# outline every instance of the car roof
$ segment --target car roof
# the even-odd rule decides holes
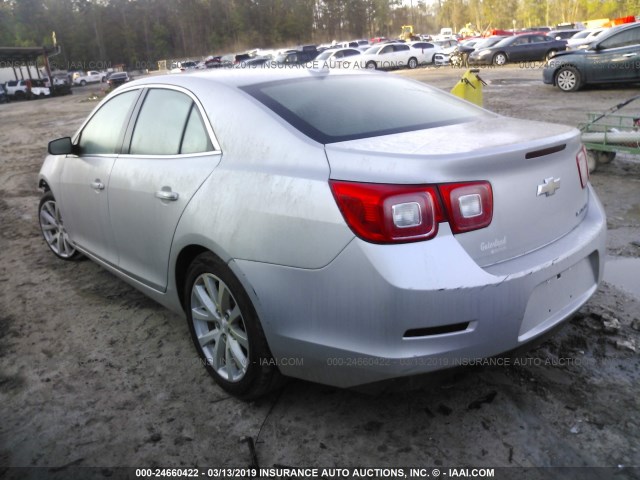
[[[232,69],[221,71],[202,71],[186,72],[179,75],[163,75],[151,76],[135,80],[127,85],[131,87],[153,84],[172,85],[192,89],[199,90],[203,84],[233,87],[242,87],[271,81],[301,79],[323,76],[366,75],[380,75],[380,72],[357,71],[334,69],[311,69],[301,66],[294,66],[284,67],[280,66],[276,68],[265,68],[236,70]]]

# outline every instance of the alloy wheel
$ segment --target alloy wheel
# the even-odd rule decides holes
[[[191,316],[196,337],[207,361],[220,377],[231,383],[240,382],[246,374],[249,366],[249,344],[247,331],[241,311],[228,286],[218,277],[210,273],[204,273],[197,277],[193,285],[191,296]]]

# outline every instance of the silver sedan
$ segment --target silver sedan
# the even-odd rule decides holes
[[[103,99],[73,137],[53,140],[38,179],[43,192],[39,216],[43,237],[54,254],[66,261],[85,255],[178,314],[185,316],[202,363],[221,387],[242,398],[254,398],[274,389],[285,375],[346,388],[446,368],[520,347],[560,324],[589,299],[602,279],[606,222],[603,209],[590,184],[585,151],[575,128],[501,117],[418,82],[374,72],[261,69],[257,71],[206,72],[144,79],[128,83]]]

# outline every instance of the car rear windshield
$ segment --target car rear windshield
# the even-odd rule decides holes
[[[241,88],[269,108],[297,129],[317,142],[324,144],[438,127],[466,122],[489,113],[481,109],[419,82],[401,79],[392,75],[380,73],[368,75],[321,76],[262,83]]]

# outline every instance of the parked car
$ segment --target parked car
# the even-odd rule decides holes
[[[413,42],[409,42],[407,43],[414,52],[419,64],[430,64],[434,62],[434,54],[440,51],[440,47],[435,45],[434,43],[422,41],[415,41]]]
[[[313,63],[319,67],[328,67],[332,68],[345,66],[346,67],[350,66],[351,57],[357,56],[361,55],[361,51],[355,48],[340,48],[336,49],[329,49],[322,52],[314,59]],[[346,60],[347,64],[344,63]]]
[[[274,388],[281,374],[344,388],[444,368],[520,347],[557,327],[590,298],[602,278],[605,255],[605,212],[589,182],[586,155],[576,128],[502,117],[418,81],[366,71],[330,70],[324,76],[303,68],[256,71],[250,75],[231,69],[212,76],[209,72],[138,79],[112,92],[94,110],[75,135],[50,142],[38,182],[44,192],[39,205],[39,220],[47,247],[64,261],[85,255],[186,319],[201,362],[222,388],[243,398],[254,398]]]
[[[476,50],[470,54],[468,59],[470,64],[486,64],[503,65],[508,62],[535,61],[544,60],[550,58],[558,52],[566,49],[566,41],[553,39],[541,33],[536,34],[522,34],[505,38],[491,47]]]
[[[109,77],[107,81],[110,88],[113,89],[126,83],[130,81],[130,78],[127,72],[113,72]]]
[[[354,63],[354,67],[358,68],[377,69],[394,69],[407,67],[411,69],[415,68],[419,65],[418,58],[419,53],[406,44],[394,42],[396,43],[378,43],[363,52]]]
[[[574,50],[559,53],[545,65],[543,72],[543,83],[553,85],[566,92],[575,91],[586,85],[608,83],[640,83],[640,23],[635,22],[614,27],[600,35],[584,49]]]
[[[26,83],[30,85],[29,90],[30,88],[30,98],[43,98],[51,95],[51,90],[46,84],[45,80],[41,79],[35,79],[31,80],[27,80]]]
[[[27,82],[24,80],[12,80],[5,83],[5,89],[8,96],[17,99],[24,99],[28,97],[30,91]]]
[[[0,85],[0,103],[8,103],[9,101],[9,97],[4,88],[3,85]]]
[[[253,68],[265,66],[267,67],[272,60],[272,56],[260,56],[258,57],[252,57],[245,60],[241,61],[234,66],[234,68]]]
[[[579,32],[575,34],[567,40],[567,50],[577,49],[584,45],[588,45],[592,41],[599,35],[607,29],[604,28],[597,28],[593,29],[586,29]]]
[[[50,89],[46,87],[43,80],[35,79],[28,79],[24,80],[16,80],[10,81],[5,84],[6,91],[9,96],[18,99],[28,99],[45,97],[50,95]]]
[[[434,65],[448,65],[450,62],[450,57],[453,52],[456,51],[459,45],[458,41],[454,39],[448,39],[446,40],[439,40],[432,42],[435,46],[439,47],[439,51],[434,54]]]
[[[315,45],[309,45],[296,49],[288,50],[278,55],[274,58],[274,62],[278,64],[289,65],[302,65],[313,61],[319,54],[319,53]]]
[[[73,80],[74,85],[84,86],[89,83],[98,83],[106,81],[106,73],[98,71],[87,71],[86,73],[76,76]]]
[[[547,36],[556,40],[567,40],[572,37],[576,34],[582,31],[581,29],[564,29],[560,30],[554,30],[547,32]]]
[[[220,68],[222,65],[222,56],[214,56],[207,58],[205,61],[205,67],[208,68]]]

